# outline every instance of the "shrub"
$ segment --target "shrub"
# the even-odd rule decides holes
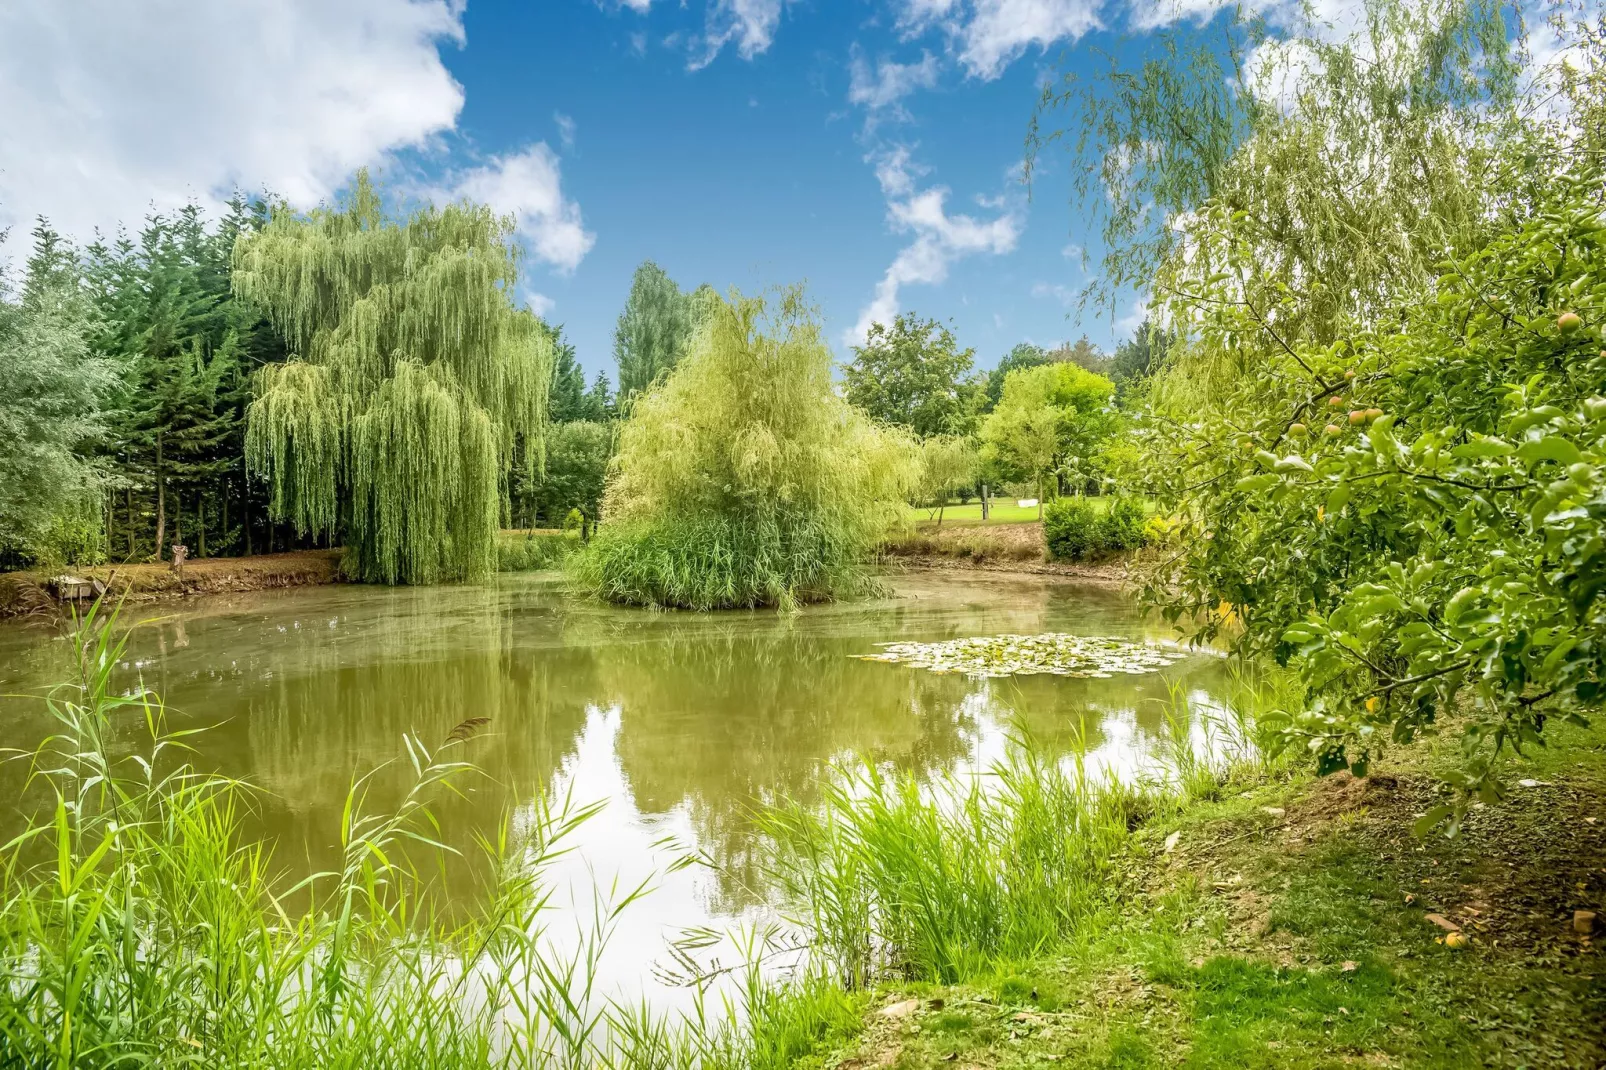
[[[1141,500],[1127,496],[1118,496],[1108,500],[1108,506],[1099,522],[1099,535],[1104,547],[1111,551],[1128,551],[1138,549],[1148,543],[1147,513]]]
[[[1083,497],[1060,498],[1044,507],[1043,532],[1050,557],[1056,560],[1082,561],[1096,556],[1105,550],[1103,523],[1093,504]]]
[[[850,593],[866,584],[865,565],[883,533],[901,518],[915,472],[913,444],[905,434],[878,426],[834,393],[831,354],[799,290],[784,293],[772,314],[762,299],[711,297],[707,317],[691,350],[668,378],[636,398],[621,436],[602,511],[608,519],[577,562],[576,578],[602,597],[625,603],[704,609],[785,605]]]

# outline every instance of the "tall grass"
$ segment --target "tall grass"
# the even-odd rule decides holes
[[[774,846],[768,869],[790,906],[793,919],[843,986],[854,990],[888,977],[948,983],[984,973],[1001,963],[1026,961],[1068,940],[1118,900],[1122,867],[1137,828],[1201,800],[1219,797],[1228,784],[1265,776],[1277,763],[1254,740],[1253,715],[1283,699],[1276,680],[1239,675],[1234,690],[1238,700],[1224,710],[1189,709],[1189,695],[1175,688],[1164,702],[1158,770],[1130,782],[1089,773],[1078,751],[1063,759],[1050,755],[1021,728],[1014,731],[1006,755],[983,775],[953,775],[931,786],[865,761],[838,766],[819,806],[781,801],[767,808],[761,820]]]
[[[817,318],[794,290],[772,302],[733,294],[729,301],[713,298],[691,349],[669,377],[635,400],[611,470],[603,510],[605,522],[577,563],[580,583],[606,598],[626,603],[701,609],[779,605],[829,598],[863,586],[867,562],[884,530],[901,520],[915,470],[913,444],[905,434],[878,426],[835,394],[831,357]]]
[[[517,572],[546,570],[560,568],[570,556],[582,548],[578,531],[533,531],[503,531],[499,533],[496,546],[499,572]]]
[[[367,778],[353,784],[338,830],[343,851],[340,869],[292,883],[276,871],[269,845],[244,839],[240,827],[252,793],[238,782],[200,771],[190,760],[191,733],[168,730],[160,698],[145,690],[116,691],[112,675],[124,652],[115,613],[102,617],[97,607],[74,633],[78,677],[46,700],[57,731],[26,759],[34,764],[29,794],[42,802],[23,832],[0,849],[4,895],[0,905],[0,1065],[42,1068],[207,1065],[276,1068],[593,1066],[619,1057],[608,1003],[591,987],[598,958],[617,917],[642,891],[634,888],[601,908],[576,951],[556,956],[545,938],[549,923],[547,872],[595,808],[537,800],[514,836],[508,826],[484,845],[492,872],[485,896],[468,917],[447,906],[441,888],[408,859],[443,851],[428,800],[457,786],[473,769],[458,756],[476,727],[470,720],[437,747],[412,736],[403,740],[414,783],[397,807],[379,814],[365,808]]]

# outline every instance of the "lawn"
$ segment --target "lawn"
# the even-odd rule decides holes
[[[1022,508],[1016,504],[1016,499],[1003,499],[993,499],[988,520],[982,521],[980,501],[974,501],[962,505],[950,504],[942,512],[942,523],[945,527],[951,524],[958,526],[989,524],[1011,524],[1033,522],[1041,520],[1037,506]],[[916,522],[923,525],[936,523],[937,513],[935,509],[927,507],[911,507],[911,515]],[[1094,497],[1088,499],[1096,508],[1101,509],[1107,505],[1108,498]]]

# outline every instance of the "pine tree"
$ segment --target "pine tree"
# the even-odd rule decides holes
[[[250,413],[245,452],[250,467],[270,480],[272,512],[307,533],[345,532],[349,572],[367,581],[419,583],[486,576],[496,568],[495,539],[506,487],[503,474],[517,455],[528,469],[539,469],[553,363],[553,343],[544,323],[508,299],[518,278],[511,220],[466,202],[422,210],[404,222],[388,220],[367,174],[360,172],[346,204],[301,215],[279,206],[263,229],[243,235],[234,250],[234,292],[262,307],[285,336],[296,359],[261,369]]]
[[[209,231],[199,208],[192,205],[171,216],[150,215],[136,242],[123,234],[109,247],[100,243],[89,249],[88,266],[101,314],[96,350],[119,365],[121,387],[107,446],[119,486],[107,520],[115,554],[164,558],[173,544],[186,541],[195,555],[252,549],[251,527],[265,523],[265,494],[243,477],[244,415],[250,400],[250,367],[283,359],[283,343],[259,313],[234,297],[230,289],[230,258],[236,237],[260,223],[261,211],[236,197],[223,221]]]
[[[586,384],[583,370],[579,365],[573,344],[562,338],[562,326],[552,329],[554,356],[552,379],[549,395],[549,419],[554,423],[587,419]]]
[[[18,300],[10,300],[6,278],[0,274],[0,441],[6,445],[0,451],[0,557],[11,563],[92,556],[99,531],[99,502],[105,474],[93,458],[95,444],[103,430],[103,408],[114,380],[114,368],[94,354],[88,342],[95,315],[83,286],[76,251],[41,219],[33,232],[34,246]]]

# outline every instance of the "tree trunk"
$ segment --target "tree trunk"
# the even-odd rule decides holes
[[[132,486],[125,488],[126,500],[128,546],[127,561],[133,561],[136,554],[136,527]]]
[[[166,492],[162,445],[160,438],[158,438],[156,456],[156,489],[157,493],[155,542],[151,559],[161,561],[166,537]]]

